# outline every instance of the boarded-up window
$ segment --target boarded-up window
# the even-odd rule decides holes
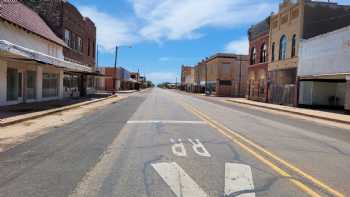
[[[278,26],[278,20],[276,19],[272,21],[272,29],[276,29]]]
[[[281,25],[282,25],[288,22],[288,17],[289,19],[288,13],[283,15],[282,14],[281,21]]]
[[[299,14],[299,10],[300,9],[296,8],[292,10],[291,18],[292,20],[298,18]]]

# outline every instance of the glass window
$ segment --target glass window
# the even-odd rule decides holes
[[[267,47],[265,43],[261,46],[260,59],[260,61],[261,63],[266,62],[267,54]]]
[[[83,48],[82,47],[83,43],[82,42],[82,38],[79,36],[77,36],[77,50],[80,52],[84,51],[82,50]]]
[[[90,56],[90,50],[91,44],[90,43],[90,39],[88,39],[88,56]]]
[[[36,97],[36,72],[34,71],[27,71],[27,86],[26,91],[27,95],[27,99],[35,99]]]
[[[18,73],[17,69],[9,68],[7,70],[7,100],[9,101],[13,101],[18,99]]]
[[[283,35],[280,40],[279,56],[279,60],[284,60],[286,59],[287,51],[287,43],[288,45],[287,37],[284,35]]]
[[[255,64],[256,62],[256,50],[257,49],[253,48],[251,50],[251,55],[250,60],[251,58],[250,62],[251,60],[251,65]]]
[[[65,43],[69,46],[71,46],[70,42],[71,38],[71,32],[69,30],[65,29],[64,37],[65,35],[64,39],[65,37]]]
[[[271,61],[274,62],[275,58],[275,43],[272,43],[272,48]]]
[[[59,75],[57,74],[47,73],[43,73],[43,87],[42,94],[43,92],[43,97],[57,97],[58,95],[58,85]]]
[[[92,43],[93,47],[93,52],[92,53],[94,59],[95,57],[96,50],[95,47],[95,42]]]
[[[294,33],[292,40],[292,44],[291,57],[295,57],[296,55],[296,36]]]

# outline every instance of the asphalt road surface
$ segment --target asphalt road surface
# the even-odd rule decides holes
[[[53,128],[43,135],[0,154],[0,196],[74,196],[164,197],[240,196],[244,197],[265,196],[350,196],[350,131],[316,123],[246,108],[234,105],[230,105],[169,90],[154,89],[146,92],[136,94],[124,100],[111,104],[76,121],[58,128]]]

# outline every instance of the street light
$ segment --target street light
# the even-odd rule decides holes
[[[115,58],[114,69],[113,84],[113,94],[116,94],[116,79],[117,75],[116,77],[117,71],[116,73],[117,68],[118,54],[118,52],[119,48],[123,47],[132,48],[132,46],[131,45],[127,46],[120,46],[116,45],[115,52]]]

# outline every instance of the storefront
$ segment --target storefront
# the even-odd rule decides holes
[[[63,87],[68,87],[71,92],[79,81],[77,78],[73,77],[73,81],[67,80],[67,75],[63,74],[66,72],[78,71],[83,72],[89,72],[91,69],[85,66],[69,62],[50,56],[13,44],[9,42],[0,40],[0,79],[1,83],[0,88],[0,105],[11,105],[21,103],[26,103],[59,99],[64,98],[69,91]]]

